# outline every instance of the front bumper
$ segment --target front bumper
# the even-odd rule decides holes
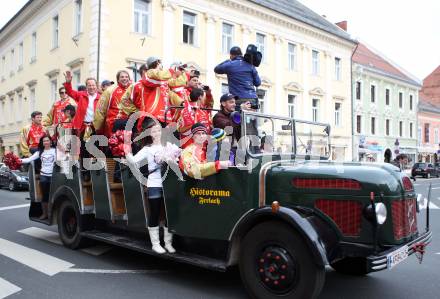
[[[427,245],[431,242],[432,236],[432,231],[428,230],[421,235],[417,238],[405,244],[399,245],[401,246],[396,246],[386,251],[380,253],[380,255],[372,255],[367,257],[367,272],[374,272],[384,270],[388,268],[388,254],[389,254],[405,246],[409,246],[407,252],[409,256],[415,253],[414,245],[423,244]]]

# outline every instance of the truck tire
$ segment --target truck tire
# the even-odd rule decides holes
[[[62,242],[65,246],[72,249],[76,249],[82,247],[85,243],[86,240],[80,235],[81,229],[81,219],[79,211],[77,207],[69,200],[64,200],[60,205],[57,216],[58,230],[59,235]]]
[[[325,268],[316,264],[312,255],[304,240],[295,230],[284,224],[274,221],[270,221],[258,225],[248,232],[241,245],[239,267],[242,280],[245,287],[252,298],[262,298],[266,299],[279,298],[315,298],[319,295],[325,280]]]
[[[348,257],[343,259],[336,262],[330,264],[333,269],[338,272],[341,273],[349,275],[358,276],[363,276],[369,273],[367,271],[366,259],[361,257]]]

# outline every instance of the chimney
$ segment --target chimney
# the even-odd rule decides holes
[[[347,31],[347,21],[345,20],[337,23],[335,24],[342,29],[342,30]]]

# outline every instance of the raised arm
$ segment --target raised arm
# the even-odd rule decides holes
[[[36,160],[39,158],[40,152],[38,151],[36,151],[33,155],[27,158],[21,159],[21,162],[24,164],[26,164]]]
[[[64,73],[65,79],[66,80],[64,84],[63,85],[66,89],[66,93],[73,99],[77,102],[79,101],[79,97],[80,93],[72,88],[72,83],[71,85],[72,77],[71,73],[70,71],[66,71],[66,73]]]
[[[226,60],[218,65],[214,68],[214,72],[218,74],[226,74],[227,72],[227,70],[231,62],[231,60]]]

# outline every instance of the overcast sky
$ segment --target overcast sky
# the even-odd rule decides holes
[[[433,71],[440,63],[440,0],[420,0],[416,1],[404,0],[298,0],[321,15],[326,15],[328,20],[335,22],[347,19],[349,33],[354,37],[372,46],[396,63],[421,80]],[[0,12],[0,28],[28,1],[26,0],[16,0],[3,3]]]

